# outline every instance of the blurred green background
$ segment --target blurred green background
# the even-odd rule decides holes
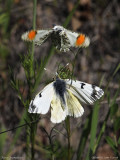
[[[120,8],[120,2],[117,0],[99,0],[95,1],[89,0],[81,0],[78,2],[75,0],[46,0],[42,1],[38,0],[37,3],[36,14],[37,12],[36,21],[36,29],[47,28],[52,28],[53,24],[62,25],[66,25],[66,28],[78,32],[86,34],[90,37],[91,43],[89,47],[83,50],[78,54],[74,71],[74,76],[79,80],[99,86],[101,81],[101,88],[106,91],[105,96],[100,105],[90,106],[84,106],[85,112],[82,117],[77,119],[71,118],[71,128],[73,132],[71,136],[71,146],[73,155],[71,159],[83,160],[88,158],[89,159],[97,159],[101,160],[105,157],[113,157],[118,159],[120,150],[120,91],[119,93],[120,85]],[[20,82],[20,90],[24,99],[26,99],[28,94],[28,85],[23,85],[26,80],[24,68],[21,64],[21,56],[26,56],[29,52],[26,44],[21,40],[21,36],[24,32],[32,29],[33,23],[33,1],[13,0],[8,0],[4,1],[0,1],[0,131],[3,131],[25,123],[24,120],[24,107],[20,100],[16,91],[10,85],[11,80],[10,67],[15,77]],[[26,129],[24,127],[0,135],[0,156],[7,157],[23,157],[20,159],[26,159]],[[57,50],[51,51],[51,43],[49,40],[39,47],[35,47],[34,59],[38,66],[40,66],[42,59],[51,72],[55,73],[59,64],[65,65],[69,62],[70,64],[74,60],[74,56],[71,52],[61,53]],[[47,129],[48,133],[54,125],[49,121],[51,120],[44,118],[38,123],[38,127],[35,138],[35,159],[45,160],[49,158],[45,147],[49,145],[47,137],[39,127],[43,126]],[[56,157],[61,160],[65,158],[66,141],[64,136],[60,133],[56,133],[56,146],[59,148]],[[43,88],[48,80],[52,80],[53,75],[45,71],[41,76],[41,83],[39,83],[38,90]],[[57,129],[64,134],[65,130],[61,124]],[[92,148],[92,153],[90,156],[91,150]]]

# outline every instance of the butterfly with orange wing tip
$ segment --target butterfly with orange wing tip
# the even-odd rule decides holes
[[[56,80],[50,83],[41,91],[40,91],[30,103],[28,112],[30,113],[45,114],[51,109],[51,121],[54,123],[59,123],[63,121],[64,121],[67,116],[80,117],[83,115],[84,111],[83,107],[82,107],[81,103],[86,104],[92,105],[95,101],[99,99],[104,95],[104,91],[100,88],[94,85],[93,85],[83,82],[77,80],[61,79],[57,77]]]
[[[70,47],[79,47],[77,48],[84,47],[88,47],[90,43],[90,38],[85,35],[81,33],[78,33],[68,30],[61,26],[57,25],[56,25],[51,29],[36,30],[32,30],[24,33],[21,38],[23,38],[21,39],[25,41],[32,42],[32,40],[35,44],[40,46],[43,43],[49,38],[51,38],[52,41],[54,45],[58,50],[63,51],[65,52],[70,50]]]

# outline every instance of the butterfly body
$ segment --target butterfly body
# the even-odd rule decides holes
[[[83,115],[84,111],[83,107],[82,107],[81,103],[90,104],[90,105],[94,103],[97,99],[100,99],[103,95],[104,94],[103,90],[98,87],[84,82],[66,79],[62,80],[64,79],[57,78],[56,81],[54,81],[47,85],[41,92],[37,94],[33,100],[31,102],[29,106],[29,112],[32,113],[46,114],[49,110],[50,107],[51,109],[51,121],[54,123],[59,123],[64,120],[65,120],[66,116],[68,116],[79,117]]]
[[[66,29],[64,27],[57,25],[55,26],[51,29],[34,30],[32,30],[27,32],[22,35],[22,39],[25,41],[31,42],[33,41],[36,45],[40,45],[46,41],[47,39],[51,38],[51,40],[56,48],[61,51],[65,51],[63,52],[69,51],[70,47],[88,47],[90,43],[90,41],[88,37],[83,34],[74,32]]]
[[[64,95],[66,91],[66,85],[65,81],[58,78],[57,78],[55,82],[53,84],[55,92],[61,99],[65,105],[65,100]]]

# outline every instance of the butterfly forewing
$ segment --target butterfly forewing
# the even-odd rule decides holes
[[[81,33],[71,32],[73,31],[67,30],[66,29],[66,34],[69,40],[71,47],[88,47],[90,43],[90,41],[89,37],[88,37],[85,35]]]
[[[50,35],[52,32],[52,30],[38,30],[34,31],[35,30],[27,32],[22,35],[22,40],[27,41],[34,41],[36,45],[40,45],[46,41],[50,36]]]
[[[39,92],[31,102],[29,106],[29,108],[28,112],[33,113],[37,113],[46,114],[48,111],[50,107],[50,104],[52,100],[54,91],[53,87],[53,83],[48,84],[41,92]]]
[[[81,34],[68,30],[61,26],[57,26],[57,25],[51,29],[41,30],[32,30],[23,34],[22,36],[22,40],[30,42],[34,41],[36,45],[41,45],[43,43],[50,37],[54,45],[58,50],[66,52],[67,51],[69,51],[70,47],[87,47],[89,45],[90,41],[88,37],[83,34]]]
[[[51,36],[52,30],[38,30],[34,41],[36,45],[41,45],[43,43]]]
[[[87,104],[93,104],[96,100],[101,98],[102,97],[104,93],[103,90],[98,87],[84,82],[79,81],[75,80],[77,81],[71,80],[73,81],[69,80],[66,80],[66,83],[71,87],[73,88],[71,89],[73,94],[78,97],[80,101]]]
[[[75,32],[69,31],[71,30],[66,30],[66,34],[69,40],[71,47],[74,47],[75,45],[76,40],[79,34]]]

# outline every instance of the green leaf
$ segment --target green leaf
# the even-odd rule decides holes
[[[118,143],[119,145],[120,143],[120,138],[119,136]]]
[[[114,122],[114,128],[115,132],[119,130],[120,128],[120,117],[117,117]]]
[[[0,157],[4,156],[3,155],[2,151],[3,151],[4,146],[7,136],[7,134],[0,134]],[[1,130],[4,131],[5,129],[3,125]]]
[[[87,156],[86,159],[87,160],[89,160],[89,156],[90,158],[93,154],[94,148],[96,137],[97,128],[98,120],[99,105],[99,104],[97,101],[94,106],[94,108],[92,118],[91,128],[90,137],[90,143]]]
[[[80,0],[77,0],[77,2],[74,6],[72,10],[66,19],[63,25],[64,27],[68,26],[69,23],[74,13],[79,5]]]
[[[118,110],[118,104],[115,103],[114,102],[110,108],[110,116],[111,118],[115,115]]]
[[[92,111],[86,120],[83,131],[81,135],[80,141],[79,144],[77,151],[77,159],[75,160],[80,160],[85,147],[86,142],[88,138],[88,136],[90,132],[91,125]]]
[[[94,154],[96,150],[98,145],[100,142],[102,136],[106,128],[106,124],[110,114],[110,110],[109,110],[106,116],[103,124],[101,128],[100,132],[96,141],[96,143],[94,147],[93,154]]]
[[[110,92],[107,92],[107,96],[108,104],[110,104]]]
[[[116,153],[117,153],[116,145],[112,138],[108,136],[107,135],[106,140],[107,142]]]
[[[120,68],[120,63],[119,63],[115,70],[113,74],[113,76],[117,73]]]

